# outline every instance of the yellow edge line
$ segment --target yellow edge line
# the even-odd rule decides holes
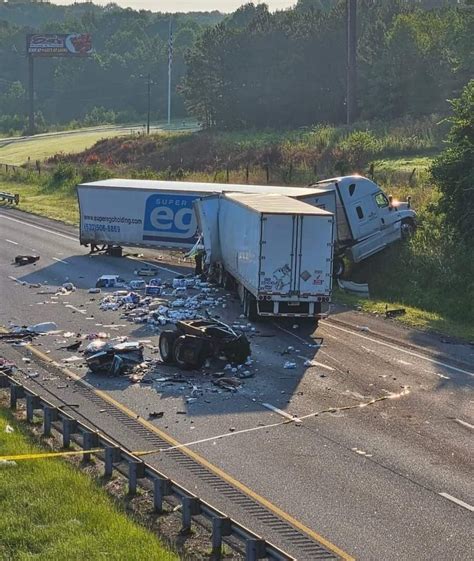
[[[107,393],[97,389],[70,370],[52,359],[41,351],[30,344],[28,347],[32,353],[45,362],[53,365],[61,370],[73,379],[83,385],[130,417],[137,421],[149,430],[159,436],[172,446],[179,446],[181,451],[234,487],[238,489],[251,498],[264,506],[269,510],[290,524],[309,536],[345,561],[355,561],[355,559],[334,544],[293,517],[272,503],[201,456],[187,447],[183,445],[172,437],[141,417],[135,412],[116,400]]]

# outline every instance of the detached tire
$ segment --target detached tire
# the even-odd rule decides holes
[[[159,348],[161,357],[164,363],[171,363],[175,362],[174,353],[173,351],[176,339],[178,338],[178,332],[170,330],[165,330],[160,333],[159,344]]]

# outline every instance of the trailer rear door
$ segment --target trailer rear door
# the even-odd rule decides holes
[[[299,215],[298,220],[298,252],[297,267],[294,274],[297,281],[297,291],[300,296],[307,296],[330,295],[332,286],[332,253],[334,219],[333,215]]]
[[[259,277],[260,281],[259,291],[280,295],[290,295],[294,288],[295,279],[294,275],[296,260],[296,242],[297,216],[290,214],[269,214],[263,213],[261,217],[261,231],[260,272]]]

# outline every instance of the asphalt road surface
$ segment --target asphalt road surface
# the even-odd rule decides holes
[[[236,393],[211,388],[212,373],[224,365],[213,365],[204,372],[185,373],[183,384],[166,384],[159,380],[176,373],[176,368],[162,365],[151,375],[152,384],[130,384],[127,378],[108,378],[90,374],[80,361],[64,365],[144,419],[153,411],[164,415],[150,423],[206,460],[231,483],[245,485],[255,499],[274,512],[283,512],[288,522],[302,526],[354,558],[372,560],[473,560],[473,522],[474,494],[472,461],[474,426],[473,405],[474,347],[402,328],[391,321],[337,308],[329,320],[322,322],[314,334],[311,324],[296,320],[260,323],[251,338],[254,377],[248,378]],[[76,229],[9,209],[0,210],[0,325],[29,325],[42,321],[55,321],[62,330],[85,334],[99,331],[148,340],[147,355],[156,358],[152,347],[158,343],[158,333],[145,325],[125,322],[118,311],[99,311],[100,295],[86,293],[101,274],[118,274],[131,280],[138,261],[90,255],[78,243]],[[183,465],[168,475],[205,494],[206,499],[236,518],[245,516],[231,500],[213,493]],[[39,337],[40,351],[61,362],[72,354],[58,349],[64,340],[62,334]],[[225,321],[232,321],[242,313],[235,297],[220,293],[228,305],[209,310]],[[65,298],[38,293],[69,280],[79,288]],[[42,257],[37,264],[17,268],[11,263],[16,255],[35,252]],[[175,272],[188,272],[181,263],[158,262],[161,278],[172,278]],[[163,470],[172,469],[162,453],[146,459]],[[132,439],[131,428],[123,428],[123,440]],[[284,369],[285,361],[296,361],[296,369]],[[101,426],[100,416],[91,409],[94,424]],[[280,424],[295,415],[303,422]],[[44,289],[31,288],[21,282],[42,284]],[[323,337],[323,346],[316,347],[314,337]],[[311,555],[298,554],[299,559],[312,559]],[[4,346],[0,353],[14,352]],[[80,414],[88,415],[85,405]],[[61,390],[67,398],[68,387]],[[303,365],[311,358],[312,366]]]

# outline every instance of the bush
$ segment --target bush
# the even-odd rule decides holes
[[[355,131],[348,134],[349,135],[340,142],[339,147],[342,151],[346,159],[353,171],[361,171],[367,166],[368,162],[381,152],[381,143],[371,131]]]
[[[72,164],[64,162],[59,162],[54,168],[48,181],[46,186],[54,189],[67,187],[77,183],[79,178],[76,169]]]
[[[87,113],[84,119],[84,125],[91,126],[103,124],[112,124],[116,122],[116,113],[112,110],[108,110],[103,107],[99,107],[95,106],[89,113]]]

